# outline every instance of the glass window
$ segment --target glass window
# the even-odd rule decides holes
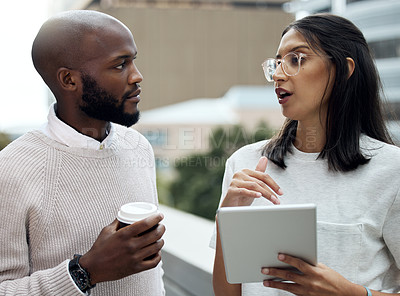
[[[331,12],[331,7],[326,7],[328,8],[321,9],[316,11],[316,13],[327,13]]]
[[[395,38],[397,39],[383,40],[379,41],[369,42],[369,45],[376,59],[392,58],[396,57],[400,57],[400,38]]]
[[[347,0],[347,2],[346,0],[347,4],[356,2],[367,1],[365,0]]]
[[[167,130],[165,129],[151,129],[147,130],[141,131],[142,135],[148,140],[153,147],[162,147],[166,145],[167,141]]]

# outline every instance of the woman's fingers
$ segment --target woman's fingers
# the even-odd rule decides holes
[[[280,187],[273,179],[269,174],[251,170],[245,168],[242,172],[250,178],[246,178],[246,180],[256,181],[259,184],[264,188],[266,189],[270,189],[276,193],[278,195],[282,195],[283,193],[282,189]]]
[[[269,160],[264,156],[260,158],[255,170],[244,169],[234,174],[226,196],[221,206],[241,206],[250,205],[255,198],[261,197],[261,196],[269,200],[274,204],[281,204],[277,196],[278,195],[282,195],[283,193],[278,184],[267,174],[265,172]]]
[[[251,204],[254,199],[257,198],[261,197],[261,193],[244,188],[240,188],[230,187],[227,192],[226,196],[223,201],[221,205],[221,207],[243,206],[247,206]]]
[[[268,279],[263,282],[264,286],[284,290],[299,296],[303,295],[314,296],[344,295],[344,292],[353,291],[361,287],[352,283],[332,269],[321,263],[314,266],[298,258],[284,254],[279,254],[277,259],[295,268],[296,270],[272,268],[266,267],[261,270],[262,273],[273,277],[278,277],[284,280],[283,283]]]
[[[295,268],[286,268],[288,269],[282,268],[262,268],[261,272],[264,274],[280,278],[285,280],[294,282],[299,284],[303,284],[304,275],[309,274],[313,274],[313,266],[306,262],[298,258],[284,254],[278,254],[278,260],[287,264]]]
[[[277,259],[289,265],[294,267],[303,273],[308,273],[312,272],[312,265],[300,259],[289,255],[283,254],[279,254]]]
[[[236,179],[235,177],[230,185],[238,188],[242,187],[252,191],[260,192],[263,197],[269,200],[275,204],[280,204],[279,200],[277,195],[282,195],[283,193],[278,184],[267,174],[255,171],[249,170],[244,170],[237,173],[238,175]]]
[[[260,172],[264,173],[267,167],[268,160],[267,157],[263,156],[259,159],[259,161],[255,169],[256,171],[260,171]]]
[[[274,195],[272,191],[260,184],[259,185],[259,181],[253,180],[249,181],[243,180],[234,180],[229,188],[226,196],[230,199],[234,198],[238,199],[244,199],[246,198],[251,199],[250,204],[254,198],[258,198],[263,196],[265,198],[269,200],[275,204],[279,204],[280,203],[276,196]]]
[[[259,172],[262,174],[256,173],[256,177],[257,177],[270,187],[271,189],[279,195],[282,195],[283,193],[278,184],[267,174],[265,172],[268,162],[268,158],[264,156],[262,156],[259,161],[256,167],[255,172]]]

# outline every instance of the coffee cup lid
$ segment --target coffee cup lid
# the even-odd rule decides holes
[[[123,205],[118,212],[117,219],[121,222],[128,224],[131,224],[135,222],[145,218],[153,214],[157,213],[157,209],[156,205],[150,203],[144,202],[131,202],[133,203],[128,203]]]

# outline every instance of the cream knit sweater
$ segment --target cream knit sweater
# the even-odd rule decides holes
[[[89,250],[103,227],[109,224],[114,220],[119,207],[124,203],[136,201],[145,201],[157,204],[154,158],[152,148],[146,139],[134,130],[115,125],[116,129],[115,138],[109,149],[95,150],[67,147],[49,138],[39,131],[31,132],[16,140],[0,152],[0,239],[0,295],[83,295],[71,279],[68,270],[68,262],[76,252],[82,254]],[[164,294],[161,265],[155,268],[114,282],[99,283],[92,291],[92,295],[140,295],[147,296]]]

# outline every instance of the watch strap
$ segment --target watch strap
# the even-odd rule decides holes
[[[73,258],[69,263],[69,271],[72,278],[77,286],[81,291],[90,295],[90,289],[91,289],[97,285],[92,285],[91,282],[90,273],[79,264],[79,260],[82,256],[83,255],[75,254]],[[81,280],[84,279],[83,281]]]

